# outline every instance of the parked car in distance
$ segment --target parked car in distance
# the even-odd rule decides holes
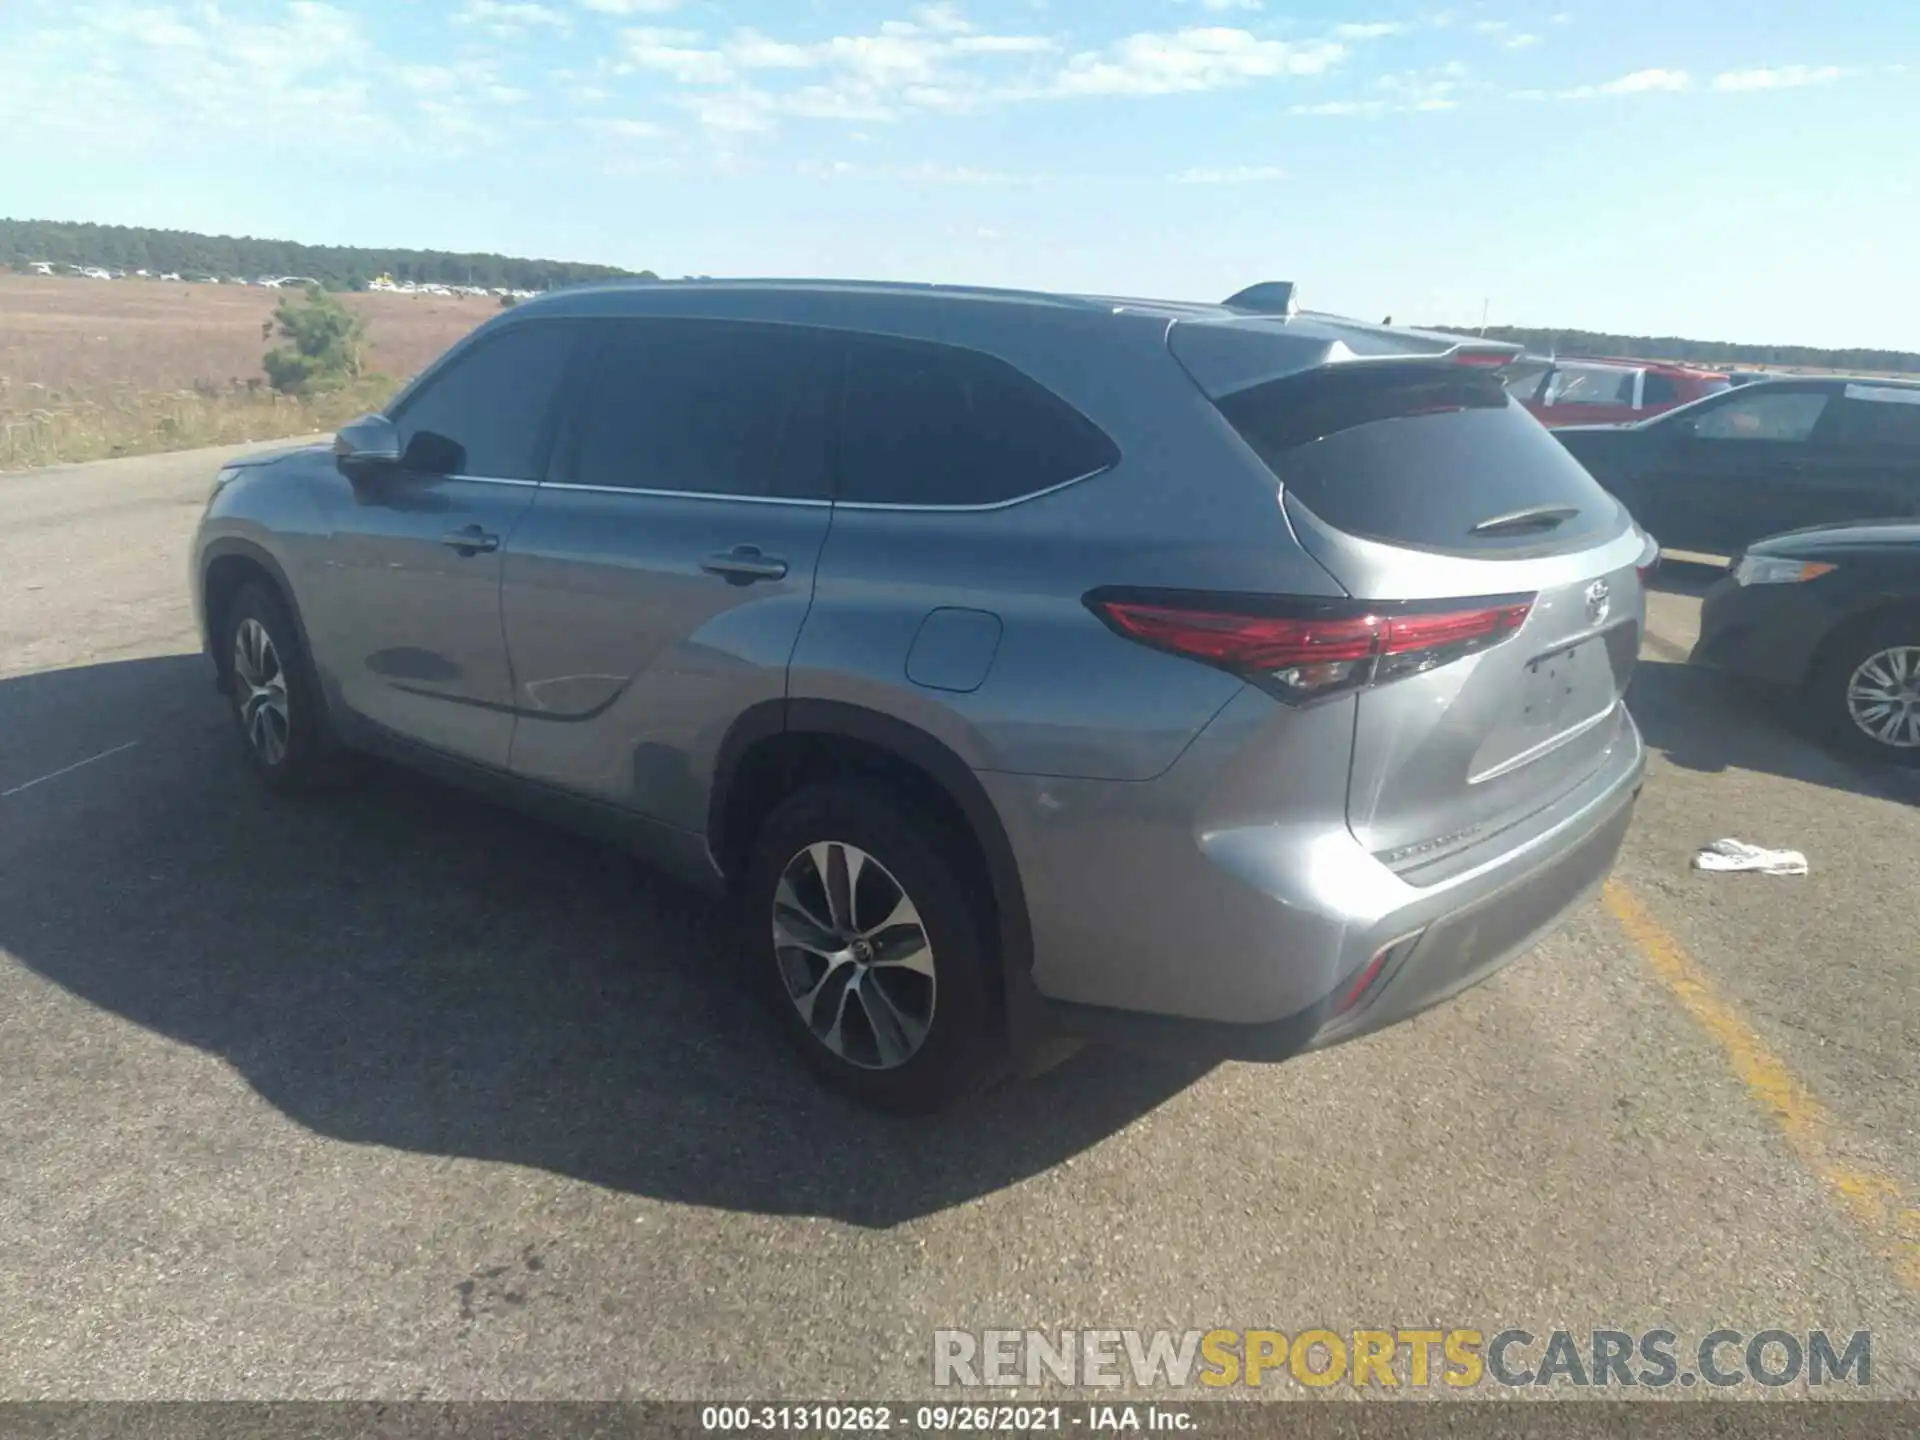
[[[1667,548],[1734,556],[1765,535],[1822,524],[1920,515],[1920,384],[1826,376],[1752,382],[1631,427],[1565,427],[1553,433]]]
[[[1799,691],[1811,716],[1828,735],[1858,755],[1910,766],[1920,765],[1920,522],[1817,526],[1763,539],[1750,547],[1703,601],[1700,633],[1691,660]]]
[[[1729,387],[1727,377],[1718,372],[1665,363],[1607,359],[1523,360],[1508,368],[1508,391],[1549,428],[1578,424],[1624,424],[1639,421]]]
[[[1534,942],[1604,880],[1628,826],[1646,760],[1622,697],[1639,648],[1648,542],[1622,507],[1505,393],[1498,372],[1513,348],[1241,303],[1213,306],[905,285],[746,281],[614,285],[553,292],[494,317],[333,444],[236,462],[221,472],[198,533],[192,575],[204,636],[249,764],[276,791],[330,781],[353,750],[377,751],[602,832],[734,900],[742,964],[819,1073],[869,1103],[910,1112],[941,1106],[1052,1035],[1276,1060],[1397,1022],[1477,982]]]

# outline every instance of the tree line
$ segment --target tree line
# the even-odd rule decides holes
[[[297,276],[311,279],[332,290],[358,290],[383,274],[396,281],[537,290],[608,279],[657,277],[650,271],[631,272],[610,266],[512,257],[489,253],[310,245],[278,240],[206,235],[194,232],[96,224],[0,219],[0,263],[26,271],[33,263],[178,274],[185,278],[246,278]]]
[[[1789,344],[1750,344],[1532,327],[1488,326],[1483,334],[1488,338],[1525,346],[1529,353],[1544,355],[1618,356],[1690,363],[1714,367],[1792,367],[1849,371],[1920,372],[1920,354],[1868,348],[1829,349]]]

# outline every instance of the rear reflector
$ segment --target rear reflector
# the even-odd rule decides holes
[[[1377,952],[1334,1002],[1331,1013],[1336,1019],[1355,1010],[1369,997],[1388,966],[1410,951],[1419,942],[1420,934],[1416,934],[1391,943]]]
[[[1323,601],[1181,595],[1177,600],[1144,593],[1095,592],[1086,597],[1089,607],[1116,632],[1129,639],[1225,669],[1290,702],[1385,682],[1435,668],[1500,643],[1524,625],[1533,604],[1533,596],[1507,596],[1453,603],[1444,608],[1380,614],[1356,607],[1337,614]]]

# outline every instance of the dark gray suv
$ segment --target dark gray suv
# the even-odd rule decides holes
[[[746,981],[763,987],[815,1067],[868,1102],[910,1111],[943,1105],[1058,1034],[1237,1058],[1281,1058],[1395,1022],[1472,984],[1533,943],[1606,876],[1627,827],[1645,759],[1622,697],[1637,652],[1650,545],[1624,511],[1500,385],[1512,348],[1266,308],[818,281],[637,284],[560,292],[491,320],[334,444],[237,463],[220,473],[191,567],[208,646],[253,766],[279,791],[333,779],[355,751],[398,757],[619,838],[687,877],[735,895]]]

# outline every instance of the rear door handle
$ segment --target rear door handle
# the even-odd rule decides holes
[[[498,551],[499,545],[499,536],[485,532],[478,524],[469,524],[461,529],[443,534],[440,542],[465,557]]]
[[[785,560],[763,554],[756,546],[742,545],[727,551],[710,553],[700,561],[702,571],[722,577],[730,584],[747,585],[759,580],[777,580],[786,577],[789,567]]]

